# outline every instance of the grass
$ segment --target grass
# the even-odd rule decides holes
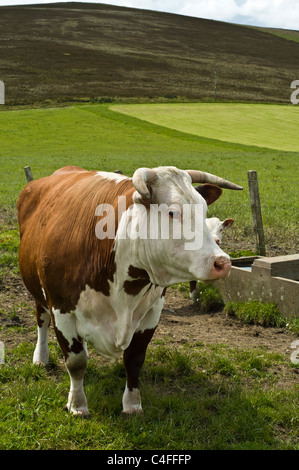
[[[7,227],[0,228],[0,266],[4,266],[12,268],[18,266],[18,260],[19,238],[19,233],[16,228],[10,229]]]
[[[299,151],[299,146],[297,136],[297,131],[299,124],[299,108],[291,105],[287,106],[257,104],[231,103],[185,103],[181,104],[161,104],[115,105],[110,109],[123,113],[160,125],[183,132],[213,139],[229,142],[287,151]]]
[[[31,364],[32,344],[22,344],[14,349],[7,358],[7,362],[0,370],[1,395],[0,422],[0,449],[72,449],[129,450],[164,449],[170,450],[229,449],[298,449],[298,417],[296,413],[296,391],[294,387],[284,390],[277,388],[278,379],[274,369],[284,366],[284,359],[263,350],[251,351],[234,350],[224,345],[185,345],[179,350],[172,350],[164,344],[153,345],[149,350],[141,378],[143,403],[145,415],[124,419],[121,415],[121,397],[125,381],[125,375],[122,365],[98,364],[96,359],[90,358],[85,380],[85,386],[92,418],[82,421],[69,415],[62,409],[67,399],[68,387],[68,376],[60,364],[61,357],[56,345],[51,344],[52,361],[49,367],[43,368]],[[251,383],[250,387],[244,385],[249,379]],[[11,395],[12,385],[15,391]]]
[[[34,178],[48,175],[61,166],[73,164],[89,169],[99,169],[111,171],[119,169],[130,176],[139,166],[175,165],[180,168],[195,168],[217,174],[244,186],[244,192],[224,191],[222,197],[210,208],[209,215],[221,218],[234,217],[236,223],[224,239],[230,251],[253,250],[255,245],[252,227],[251,215],[247,185],[247,169],[256,169],[258,173],[264,226],[267,246],[278,252],[286,254],[297,250],[296,230],[298,217],[298,184],[296,187],[298,152],[287,152],[247,146],[200,137],[143,121],[133,117],[111,111],[105,103],[81,106],[75,105],[63,108],[35,109],[1,112],[0,117],[1,147],[0,152],[0,162],[2,174],[6,176],[0,180],[0,205],[2,205],[2,228],[15,226],[15,206],[18,195],[25,183],[24,166],[31,166]],[[242,239],[242,245],[236,245],[236,238]]]
[[[292,317],[288,318],[283,316],[275,303],[264,303],[256,300],[252,300],[247,302],[228,302],[224,308],[224,313],[229,316],[235,317],[245,323],[250,324],[261,325],[265,327],[277,327],[279,328],[286,327],[295,334],[299,335],[299,321],[298,317]]]
[[[272,34],[278,37],[288,40],[293,41],[298,43],[299,41],[299,31],[297,30],[290,30],[284,29],[270,28],[256,27],[253,29],[257,29],[262,31],[266,33]]]
[[[204,313],[213,312],[217,312],[222,310],[224,306],[224,302],[222,297],[220,293],[217,288],[210,284],[205,284],[198,282],[194,301],[200,312],[206,312]]]
[[[171,348],[166,341],[151,343],[141,377],[144,417],[137,416],[126,420],[121,415],[121,399],[126,380],[122,364],[111,365],[91,353],[85,384],[92,419],[80,421],[63,411],[69,388],[69,381],[57,343],[50,342],[51,362],[45,369],[31,364],[34,345],[30,340],[18,343],[19,334],[33,333],[31,327],[15,321],[20,310],[29,309],[29,305],[14,304],[10,298],[1,314],[10,325],[8,338],[16,346],[7,348],[4,365],[0,366],[1,405],[0,410],[0,449],[7,449],[117,449],[134,450],[157,449],[171,450],[214,449],[298,449],[298,426],[296,376],[298,367],[285,358],[264,349],[253,350],[233,348],[224,345],[192,344]],[[296,176],[298,153],[277,151],[208,139],[160,126],[111,111],[105,103],[61,108],[10,111],[0,112],[0,127],[1,137],[0,160],[2,178],[0,183],[1,229],[0,288],[6,284],[6,270],[17,272],[18,235],[15,214],[16,197],[25,184],[24,166],[30,165],[35,178],[44,176],[67,163],[93,169],[112,170],[119,169],[130,176],[139,166],[175,165],[181,168],[196,168],[215,173],[244,185],[244,192],[238,193],[225,191],[210,213],[220,217],[234,216],[236,228],[226,240],[230,250],[242,251],[242,242],[254,244],[251,232],[251,221],[248,192],[246,188],[246,172],[249,167],[258,170],[264,222],[269,242],[287,252],[294,250],[297,216],[295,180]]]
[[[287,319],[281,315],[278,308],[276,304],[272,303],[265,303],[254,300],[247,302],[228,302],[225,306],[224,311],[227,315],[231,316],[235,316],[239,319],[246,323],[252,324],[256,324],[261,325],[266,327],[270,326],[281,327],[285,327],[287,323]]]

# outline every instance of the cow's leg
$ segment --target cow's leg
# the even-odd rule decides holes
[[[65,313],[61,314],[59,310],[52,309],[54,327],[59,344],[64,354],[66,367],[70,377],[70,390],[66,407],[72,414],[84,417],[89,415],[89,411],[87,406],[87,402],[83,387],[83,381],[88,359],[85,341],[77,334],[75,316],[71,313]]]
[[[48,330],[50,325],[51,319],[50,313],[40,304],[36,300],[36,315],[38,330],[38,337],[36,346],[33,357],[33,363],[41,365],[48,363],[49,359],[48,338]]]
[[[123,413],[130,414],[142,413],[141,401],[139,387],[139,375],[144,362],[147,347],[154,333],[155,328],[151,329],[148,329],[142,332],[136,332],[133,336],[132,340],[128,348],[124,352],[124,361],[127,379],[125,391],[124,392],[122,401],[123,405]]]
[[[190,284],[190,294],[189,294],[191,299],[194,300],[195,298],[197,285],[197,281],[192,281],[188,284]]]
[[[164,297],[166,289],[161,290],[161,297],[157,299],[153,306],[147,313],[139,325],[139,329],[133,336],[130,345],[124,352],[124,361],[126,372],[127,380],[122,402],[123,402],[123,413],[128,414],[142,413],[142,409],[139,388],[139,375],[144,362],[147,347],[152,338],[159,321],[164,302]]]
[[[79,415],[83,417],[89,416],[89,412],[87,404],[87,400],[84,392],[83,385],[83,381],[86,368],[87,364],[87,355],[83,345],[82,344],[83,349],[79,352],[74,353],[70,352],[66,361],[66,365],[70,378],[71,383],[70,390],[68,398],[68,402],[66,406],[71,413],[75,415]]]

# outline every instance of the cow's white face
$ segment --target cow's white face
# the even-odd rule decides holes
[[[214,239],[217,244],[220,245],[222,241],[223,231],[228,228],[234,223],[234,219],[229,218],[222,221],[215,217],[211,218],[205,219],[208,227],[211,232]]]
[[[133,199],[135,204],[127,211],[126,219],[122,219],[119,229],[120,233],[130,225],[131,233],[137,234],[134,240],[126,241],[127,248],[123,249],[123,253],[134,253],[134,258],[139,267],[147,271],[153,283],[162,286],[167,286],[179,282],[189,281],[195,279],[210,280],[228,276],[231,265],[229,258],[216,243],[206,223],[207,207],[206,201],[192,185],[191,178],[187,172],[173,167],[161,167],[156,170],[157,176],[150,186],[151,196],[150,204],[145,201],[136,190]]]

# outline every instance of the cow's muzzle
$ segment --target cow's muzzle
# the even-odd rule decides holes
[[[227,277],[229,275],[232,264],[229,258],[228,258],[224,256],[217,256],[219,257],[215,257],[213,266],[211,274],[212,275],[212,279],[218,279]]]

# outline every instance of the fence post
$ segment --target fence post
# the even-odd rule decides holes
[[[253,226],[255,234],[256,240],[256,248],[257,254],[262,256],[266,256],[266,252],[264,236],[262,217],[260,200],[257,173],[255,170],[247,172],[248,177],[249,191],[250,195],[251,207],[253,222]]]
[[[27,183],[28,183],[33,180],[33,177],[30,166],[26,166],[25,168],[24,166],[25,176],[26,174]]]

